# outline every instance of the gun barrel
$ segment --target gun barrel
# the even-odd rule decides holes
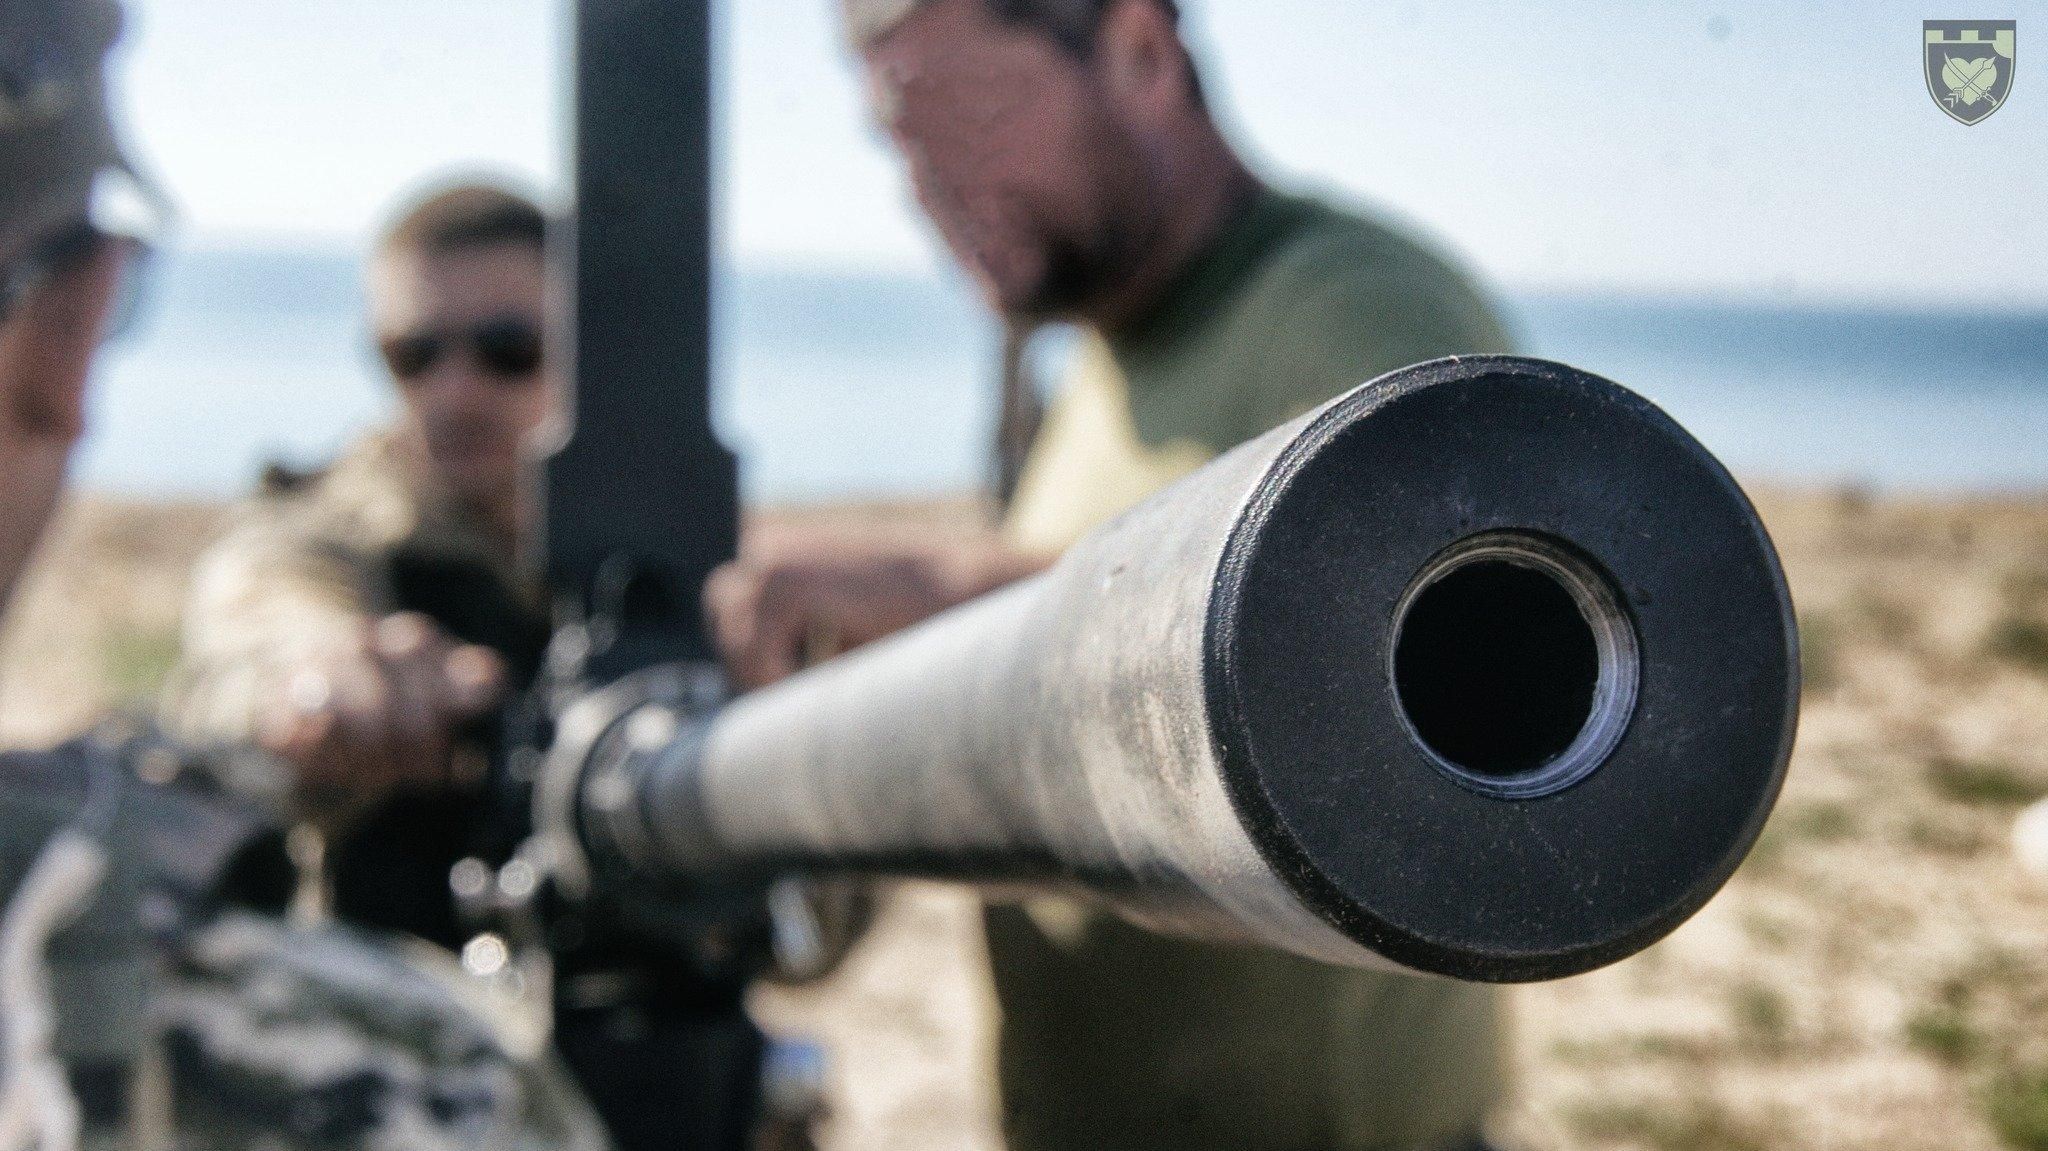
[[[1669,932],[1716,892],[1751,846],[1779,790],[1796,722],[1797,657],[1790,602],[1772,546],[1752,507],[1717,461],[1660,410],[1615,384],[1562,365],[1507,356],[1442,360],[1387,375],[1228,454],[1089,536],[1044,574],[734,702],[698,724],[661,709],[621,720],[584,777],[580,826],[589,848],[647,875],[696,878],[783,869],[868,871],[1086,891],[1159,930],[1282,947],[1316,958],[1499,982],[1561,977],[1625,957]]]

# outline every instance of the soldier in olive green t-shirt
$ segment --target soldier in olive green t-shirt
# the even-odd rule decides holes
[[[1508,351],[1501,326],[1479,294],[1445,262],[1394,230],[1306,198],[1258,191],[1150,311],[1113,333],[1087,330],[1078,358],[1035,442],[1004,527],[1009,540],[1022,549],[1058,554],[1094,527],[1219,454],[1361,383],[1397,368],[1447,355]]]
[[[902,152],[921,205],[995,311],[1015,319],[1071,321],[1085,333],[1078,359],[1035,442],[998,541],[891,548],[826,538],[753,540],[707,586],[707,610],[731,671],[742,686],[769,682],[794,670],[826,634],[851,647],[1040,569],[1084,533],[1232,446],[1383,372],[1444,355],[1507,351],[1502,329],[1484,301],[1451,266],[1396,230],[1261,186],[1217,129],[1170,0],[843,0],[878,119]],[[1256,948],[1168,940],[1072,900],[1047,898],[989,910],[985,922],[1000,1021],[999,1068],[1004,1130],[1012,1151],[1411,1151],[1483,1148],[1482,1122],[1507,1089],[1496,991],[1421,977],[1341,969]]]
[[[1495,990],[1441,980],[1340,969],[1270,951],[1169,940],[1060,898],[987,912],[988,943],[1002,1020],[1000,1062],[1006,1128],[1014,1151],[1080,1147],[1297,1149],[1451,1147],[1471,1138],[1502,1089],[1504,1075]],[[1472,288],[1446,264],[1396,232],[1313,201],[1266,192],[1256,194],[1142,320],[1110,334],[1090,333],[1035,442],[1004,530],[1017,547],[1053,552],[1212,456],[1383,372],[1442,355],[1507,350],[1501,327]]]

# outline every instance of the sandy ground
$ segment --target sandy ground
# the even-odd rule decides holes
[[[2006,845],[2013,814],[2048,789],[2048,499],[1900,502],[1847,492],[1767,492],[1758,499],[1782,549],[1801,614],[1809,668],[1802,731],[1786,796],[1755,856],[1707,911],[1647,954],[1596,974],[1514,993],[1524,1097],[1509,1123],[1534,1147],[1671,1151],[2048,1149],[2048,888],[2023,879]],[[948,889],[911,885],[894,894],[876,930],[834,978],[818,988],[762,993],[757,1012],[772,1029],[821,1039],[833,1047],[836,1108],[828,1145],[838,1151],[993,1148],[984,1049],[990,1022],[969,901]],[[106,706],[146,696],[173,654],[185,566],[220,521],[212,508],[83,503],[71,509],[0,646],[0,737],[28,742],[63,733]],[[831,521],[856,531],[969,530],[970,508],[868,509],[770,517],[775,523]]]

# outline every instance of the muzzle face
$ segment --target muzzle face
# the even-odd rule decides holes
[[[740,699],[693,724],[652,723],[648,740],[596,739],[592,756],[563,755],[558,819],[620,874],[683,880],[847,871],[968,880],[997,890],[1088,891],[1143,926],[1196,938],[1279,947],[1316,960],[1502,982],[1568,976],[1629,955],[1680,924],[1720,887],[1753,842],[1775,799],[1790,748],[1797,676],[1790,606],[1771,546],[1746,498],[1704,449],[1649,403],[1610,382],[1545,361],[1492,357],[1430,363],[1392,373],[1228,453],[1090,534],[1047,572]],[[637,727],[618,713],[590,733]]]
[[[1558,364],[1490,357],[1444,361],[1393,374],[1325,411],[1282,455],[1226,547],[1207,637],[1208,693],[1227,785],[1259,848],[1319,916],[1373,950],[1413,968],[1469,979],[1516,981],[1572,975],[1638,950],[1693,914],[1726,880],[1759,832],[1781,783],[1796,720],[1797,672],[1791,605],[1773,550],[1750,504],[1719,464],[1667,416],[1619,386]]]

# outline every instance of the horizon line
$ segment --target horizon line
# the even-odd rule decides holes
[[[1778,282],[1618,280],[1537,280],[1481,275],[1479,282],[1510,300],[1544,298],[1760,307],[1791,311],[1851,311],[2048,317],[2048,298],[2000,297],[1985,293],[1948,293],[1938,296],[1910,291],[1809,288]],[[921,281],[944,284],[958,282],[957,271],[920,253],[876,258],[827,253],[797,257],[788,252],[726,251],[720,253],[741,276],[786,275]],[[363,255],[363,241],[338,232],[231,231],[193,229],[165,247],[189,253],[211,255],[293,255],[355,261]]]

